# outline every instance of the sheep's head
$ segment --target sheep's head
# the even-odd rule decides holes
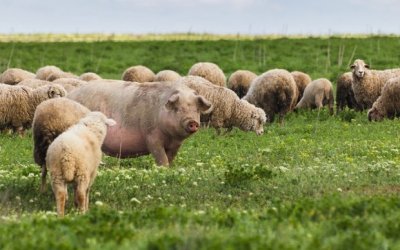
[[[365,73],[369,68],[369,65],[364,62],[364,61],[360,59],[356,59],[352,65],[350,67],[352,71],[353,75],[354,75],[359,78],[360,78],[364,77]]]
[[[266,115],[263,109],[253,106],[256,108],[252,111],[251,112],[251,117],[250,115],[251,121],[250,130],[255,132],[258,135],[262,135],[264,132],[264,126],[266,122]]]
[[[368,112],[368,120],[371,121],[382,121],[384,117],[384,115],[380,112],[379,111],[376,107],[373,106]]]
[[[66,90],[61,85],[57,84],[51,84],[47,86],[49,87],[48,88],[47,93],[49,98],[63,97],[66,96]]]

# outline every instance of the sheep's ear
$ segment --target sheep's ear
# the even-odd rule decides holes
[[[349,67],[352,69],[354,69],[356,67],[355,64],[353,64]]]
[[[212,103],[207,100],[202,96],[198,96],[197,99],[198,106],[201,113],[204,114],[208,114],[212,112],[213,111],[213,107]]]
[[[367,64],[363,65],[366,66],[364,67],[369,69],[371,67]]]
[[[170,97],[165,105],[167,109],[172,110],[176,109],[177,104],[179,101],[179,96],[178,94],[174,94],[171,96]]]
[[[111,119],[106,119],[105,124],[108,126],[115,126],[117,124],[115,120]]]

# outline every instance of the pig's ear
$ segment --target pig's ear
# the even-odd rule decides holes
[[[199,109],[202,114],[208,114],[212,112],[213,110],[213,105],[207,100],[202,96],[198,96],[197,99]]]
[[[175,94],[171,96],[170,97],[165,105],[167,109],[172,110],[176,109],[176,106],[179,100],[179,95],[177,94]]]

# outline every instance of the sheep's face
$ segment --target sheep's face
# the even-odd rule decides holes
[[[50,84],[47,93],[49,98],[63,97],[66,96],[66,91],[61,85],[55,84]]]
[[[368,112],[368,120],[371,121],[382,121],[384,117],[384,115],[379,112],[375,107],[372,107]]]
[[[264,132],[264,125],[266,122],[266,117],[265,113],[261,108],[257,108],[256,110],[257,111],[253,113],[251,117],[252,119],[252,125],[253,129],[256,133],[258,135],[262,135]]]
[[[369,65],[364,62],[363,60],[359,59],[357,59],[350,67],[352,71],[353,75],[354,75],[359,78],[363,78],[365,74],[365,72],[369,69]]]

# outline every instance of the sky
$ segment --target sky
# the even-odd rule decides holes
[[[134,34],[159,33],[188,33],[241,34],[257,35],[262,34],[280,34],[284,35],[297,34],[309,35],[350,33],[355,34],[400,34],[400,0],[278,0],[0,0],[1,7],[0,22],[0,33],[10,34],[17,33],[125,33]]]

